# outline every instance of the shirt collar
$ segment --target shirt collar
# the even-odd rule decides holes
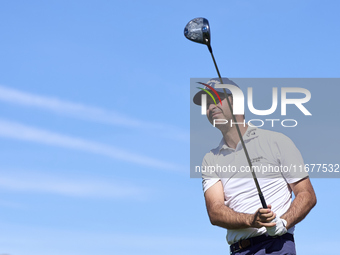
[[[258,131],[257,127],[252,127],[248,126],[247,130],[243,136],[243,140],[246,141],[250,140],[257,137],[258,135]],[[219,152],[223,149],[231,149],[225,142],[223,136],[219,144],[218,148]]]

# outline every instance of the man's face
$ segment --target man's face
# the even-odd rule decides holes
[[[225,119],[229,121],[232,119],[232,115],[229,108],[227,100],[224,95],[220,94],[222,105],[221,104],[218,99],[218,98],[215,99],[217,104],[215,105],[214,101],[213,100],[210,96],[207,96],[207,110],[206,114],[209,121],[213,124],[213,120],[216,119]],[[228,95],[229,99],[232,105],[232,96],[230,95]]]

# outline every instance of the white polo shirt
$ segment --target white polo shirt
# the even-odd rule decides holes
[[[287,211],[291,204],[292,200],[292,192],[288,184],[296,182],[308,176],[308,174],[303,170],[304,163],[300,153],[290,138],[280,133],[251,127],[249,127],[243,137],[248,152],[261,189],[267,203],[272,205],[272,210],[280,217]],[[262,206],[258,194],[241,142],[238,143],[236,149],[228,147],[222,137],[222,139],[219,146],[205,155],[202,164],[202,168],[203,188],[204,192],[221,179],[224,190],[224,195],[225,205],[237,212],[252,214],[256,212]],[[232,229],[227,231],[227,240],[230,245],[240,240],[266,233],[266,227],[258,228]],[[292,234],[294,233],[294,227],[287,231]]]

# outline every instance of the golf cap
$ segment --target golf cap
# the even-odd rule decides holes
[[[215,89],[218,93],[224,94],[223,88],[215,88],[216,84],[221,84],[219,78],[212,78],[214,79],[210,79],[206,84],[210,86]],[[197,105],[201,105],[201,96],[202,94],[206,94],[206,92],[202,90],[200,90],[200,91],[196,93],[193,99],[193,102]],[[238,85],[231,80],[227,78],[222,78],[223,84],[227,84],[234,85],[238,87],[239,87]],[[226,88],[226,93],[230,95],[232,94],[230,90]],[[204,89],[211,91],[211,90],[209,87],[205,86]],[[214,94],[213,92],[212,94]]]

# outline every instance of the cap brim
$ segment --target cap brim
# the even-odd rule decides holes
[[[205,94],[207,93],[201,90],[198,92],[197,92],[193,98],[193,102],[197,105],[201,105],[201,97],[202,99],[201,95],[203,94]]]
[[[208,94],[205,91],[201,90],[198,92],[197,92],[193,98],[193,102],[197,105],[201,105],[201,97],[202,99],[201,95],[204,94]],[[223,89],[216,89],[216,90],[221,97],[224,97],[225,95],[223,91],[218,91]],[[232,94],[229,89],[226,89],[227,94],[230,95]],[[216,100],[216,98],[214,92],[212,92],[212,91],[208,89],[208,91],[212,93],[214,96]]]

